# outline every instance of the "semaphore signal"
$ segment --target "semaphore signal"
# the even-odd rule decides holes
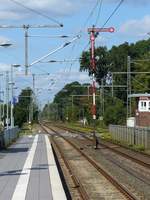
[[[95,148],[97,148],[97,140],[95,132],[95,128],[96,112],[96,85],[95,87],[96,82],[95,78],[96,70],[95,53],[95,40],[97,36],[100,32],[107,32],[112,33],[116,30],[112,27],[106,28],[96,28],[93,26],[92,28],[88,28],[88,32],[90,33],[91,51],[90,66],[92,73],[93,80],[92,81],[92,94],[93,98],[92,109],[91,108],[92,112],[94,128],[93,133],[93,137],[95,145]]]

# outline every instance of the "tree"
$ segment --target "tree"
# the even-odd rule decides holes
[[[79,100],[78,99],[73,97],[72,95],[77,96],[75,95],[80,95],[84,94],[85,89],[81,84],[76,81],[66,85],[61,91],[56,94],[54,99],[53,103],[56,103],[58,107],[58,115],[61,121],[67,120],[66,119],[65,113],[67,112],[66,109],[72,110],[72,115],[71,119],[74,120],[73,118],[75,118],[75,120],[78,116],[77,112],[75,112],[74,108],[75,106],[79,106],[80,104]],[[77,114],[75,116],[74,112],[75,113]]]
[[[150,93],[150,74],[146,74],[142,73],[143,74],[137,74],[134,76],[132,76],[132,81],[133,89],[134,93],[138,92],[139,93]],[[134,70],[138,72],[142,71],[145,72],[149,72],[149,62],[150,54],[149,52],[147,53],[143,56],[141,57],[143,58],[140,58],[142,62],[138,62],[138,61],[134,63]]]
[[[126,72],[127,70],[127,56],[131,56],[131,59],[134,60],[138,59],[142,59],[145,57],[145,53],[149,58],[149,55],[147,55],[150,50],[150,38],[149,40],[145,40],[139,41],[134,44],[130,44],[126,42],[118,46],[114,46],[109,50],[105,47],[99,47],[95,49],[96,69],[96,79],[97,83],[101,84],[102,78],[104,81],[107,73],[110,72]],[[81,56],[80,69],[80,71],[88,71],[90,76],[92,75],[90,65],[90,50],[88,51],[84,51]],[[118,85],[126,85],[127,83],[127,76],[125,75],[115,75],[113,84]],[[146,88],[149,88],[148,84],[149,80],[148,76],[144,74],[143,76],[139,75],[140,76],[136,76],[137,81],[141,82],[145,81],[144,82],[144,84]],[[115,92],[115,96],[123,100],[124,101],[126,101],[126,92],[122,92],[121,89],[123,88],[118,88]],[[146,62],[144,65],[144,62],[142,67],[141,65],[139,70],[138,69],[136,65],[132,66],[132,72],[136,71],[149,71],[148,67],[146,67]],[[138,87],[136,87],[137,82],[136,83],[134,82],[133,90],[136,92],[136,91],[140,89],[141,91],[141,88],[138,83]],[[96,57],[100,58],[97,61]],[[146,89],[142,92],[147,91],[147,89]],[[135,78],[134,76],[131,77]],[[109,89],[106,90],[109,91]]]
[[[15,105],[14,110],[14,114],[15,124],[19,126],[20,128],[23,124],[23,123],[27,122],[29,119],[29,114],[31,111],[31,105],[33,102],[33,93],[31,89],[30,88],[26,88],[21,91],[21,93],[18,98],[19,100],[17,104]],[[38,110],[36,105],[34,103],[33,105],[33,118],[34,116],[33,120],[36,119],[37,121],[38,117],[38,113],[37,109]]]
[[[126,116],[126,110],[122,101],[116,98],[112,98],[114,99],[109,100],[109,105],[107,102],[108,106],[106,108],[104,116],[104,121],[106,125],[113,124],[120,125],[125,124]]]
[[[83,118],[84,112],[86,116],[89,112],[89,106],[88,97],[86,96],[81,97],[83,96],[81,95],[88,95],[88,88],[89,84],[83,84],[83,85],[75,81],[66,85],[65,87],[56,94],[53,102],[49,104],[46,104],[43,110],[42,115],[42,116],[46,116],[51,120],[57,120],[66,121],[64,120],[75,121],[80,120],[80,118]],[[56,117],[57,114],[57,119]]]
[[[131,60],[144,59],[149,59],[150,57],[149,50],[150,52],[150,39],[130,44],[126,42],[118,46],[114,46],[109,50],[105,47],[99,47],[95,49],[96,75],[96,79],[97,83],[101,85],[102,79],[105,86],[106,84],[106,75],[112,72],[127,72],[127,56],[131,56]],[[88,95],[88,90],[89,84],[81,84],[77,82],[73,82],[68,84],[60,91],[56,94],[53,103],[49,105],[45,106],[44,112],[46,112],[47,108],[52,107],[50,112],[51,118],[56,120],[56,110],[54,105],[57,105],[57,119],[64,121],[66,120],[70,120],[72,121],[82,119],[84,115],[90,124],[92,121],[92,116],[91,112],[92,102],[92,98],[85,96],[85,97],[81,95]],[[126,107],[127,93],[126,88],[119,87],[114,89],[114,98],[111,97],[110,92],[111,88],[103,87],[103,93],[105,101],[104,103],[101,97],[96,98],[97,111],[96,115],[98,120],[100,116],[104,117],[104,123],[107,125],[111,123],[116,124],[124,124],[126,120]],[[132,75],[132,92],[137,93],[142,92],[150,92],[150,75],[142,74]],[[80,63],[80,71],[87,71],[91,77],[92,73],[90,66],[90,50],[82,52]],[[134,72],[149,71],[149,62],[146,61],[141,63],[131,63],[131,71]],[[127,85],[127,74],[125,73],[124,75],[118,74],[113,76],[113,85]],[[133,100],[131,105],[135,106],[135,102]],[[103,111],[105,111],[104,116],[103,116]],[[98,89],[97,90],[97,94],[99,94]]]
[[[108,72],[110,64],[111,64],[110,61],[108,52],[106,47],[97,47],[99,48],[95,49],[95,58],[96,58],[98,59],[95,59],[96,65],[96,80],[100,85],[101,83],[101,79],[105,77]],[[80,71],[88,71],[90,76],[93,74],[90,66],[90,53],[89,51],[87,52],[83,52],[81,56],[80,67]]]

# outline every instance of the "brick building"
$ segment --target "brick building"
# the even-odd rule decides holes
[[[137,108],[135,114],[136,122],[136,126],[149,127],[150,127],[150,94],[133,94],[129,97],[135,97],[137,100]]]

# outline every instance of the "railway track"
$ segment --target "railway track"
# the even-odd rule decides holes
[[[44,125],[45,126],[42,126],[44,130],[48,133],[49,133],[48,129],[49,130],[53,131],[56,135],[60,135],[58,136],[64,139],[63,140],[69,144],[89,162],[94,168],[110,182],[121,194],[123,194],[126,199],[135,200],[139,199],[135,196],[126,188],[121,184],[114,178],[109,174],[94,160],[89,156],[82,151],[79,147],[65,137],[64,137],[61,135],[54,129]],[[81,187],[80,192],[84,200],[84,197],[88,199],[89,198],[84,188],[81,182],[76,178],[74,179],[77,181],[75,181],[78,186]],[[63,153],[60,148],[52,138],[52,143],[54,143],[57,147],[61,153],[65,160],[65,155],[64,157]],[[69,166],[68,162],[66,161],[65,161],[68,166]],[[76,176],[73,173],[74,177]],[[86,195],[87,195],[87,197],[85,197]],[[70,170],[72,171],[71,168]],[[82,194],[83,192],[83,196]]]
[[[132,161],[148,169],[150,169],[150,163],[147,162],[143,160],[141,160],[137,158],[132,156],[127,153],[121,151],[117,148],[110,147],[112,146],[107,144],[106,144],[102,142],[99,139],[99,145],[114,152],[115,153],[122,156],[123,157]],[[57,127],[67,131],[69,131],[73,133],[78,133],[82,135],[82,137],[83,137],[89,141],[93,143],[93,139],[92,139],[88,136],[85,135],[85,133],[78,131],[77,131],[73,129],[68,128],[61,126],[55,126]],[[147,155],[143,154],[145,155],[141,155],[145,157],[146,160],[146,158],[150,159],[150,156],[148,155]]]
[[[70,164],[67,159],[66,159],[64,154],[62,150],[59,146],[55,141],[53,137],[51,137],[51,142],[53,147],[56,153],[56,149],[58,150],[69,172],[70,176],[71,177],[74,184],[74,188],[76,188],[77,189],[81,199],[86,200],[90,200],[90,199],[85,189],[84,188],[84,187],[81,182],[74,173],[72,168]]]

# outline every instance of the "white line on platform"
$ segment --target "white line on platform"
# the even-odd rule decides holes
[[[20,176],[17,183],[15,190],[13,194],[13,196],[11,200],[25,200],[27,189],[28,184],[31,170],[32,164],[36,149],[38,140],[38,135],[36,135],[33,142],[32,146],[29,152],[23,168]]]
[[[66,195],[63,188],[61,180],[59,174],[56,163],[54,157],[51,145],[47,135],[45,135],[46,146],[47,150],[47,154],[49,169],[50,181],[52,190],[52,194],[53,200],[67,200]]]

